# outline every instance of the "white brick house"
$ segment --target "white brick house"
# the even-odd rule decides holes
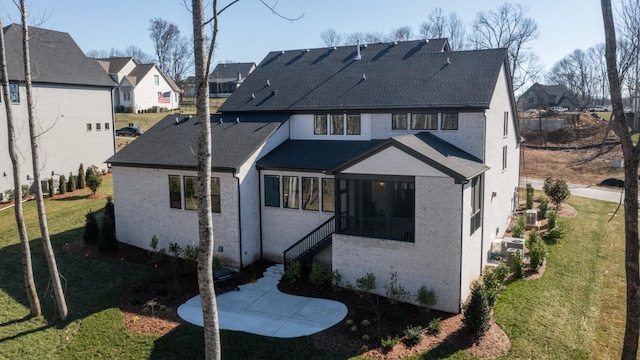
[[[139,112],[146,111],[153,108],[163,108],[169,110],[180,108],[180,89],[171,78],[162,72],[160,68],[154,64],[142,64],[132,57],[112,57],[110,58],[97,59],[99,63],[118,85],[114,95],[114,105],[117,111],[126,111],[130,109],[133,112]]]
[[[115,84],[94,59],[87,58],[69,34],[30,26],[30,49],[32,72],[32,81],[37,127],[43,132],[38,136],[41,162],[41,177],[44,181],[53,176],[57,182],[59,175],[69,176],[70,171],[76,174],[81,162],[86,167],[93,165],[106,169],[104,160],[114,154],[115,146],[113,129],[112,92]],[[0,100],[9,102],[12,107],[19,151],[21,155],[21,185],[33,185],[33,175],[28,125],[27,104],[23,65],[21,25],[12,24],[2,29],[6,44],[10,91],[10,98]],[[0,193],[13,188],[13,172],[7,147],[8,135],[6,112],[2,110],[0,116]]]
[[[504,49],[450,52],[446,39],[360,46],[272,52],[220,108],[221,114],[213,116],[213,171],[230,173],[220,177],[220,197],[222,221],[213,221],[217,255],[231,266],[243,267],[260,258],[281,262],[315,260],[341,273],[345,282],[352,284],[367,273],[375,274],[380,295],[393,272],[405,289],[414,295],[422,284],[434,290],[438,299],[435,309],[456,313],[489,259],[491,241],[503,235],[516,202],[519,166],[519,138],[511,82]],[[183,208],[170,209],[170,197],[186,199],[191,190],[183,185],[170,194],[170,175],[195,174],[195,155],[187,150],[195,144],[195,128],[188,118],[176,119],[169,117],[112,158],[118,239],[147,248],[152,234],[170,235],[168,241],[184,243],[197,237],[196,214]],[[148,192],[131,186],[136,183],[141,187],[156,183]]]

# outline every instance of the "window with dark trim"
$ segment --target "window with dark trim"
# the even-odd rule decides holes
[[[334,198],[335,194],[334,187],[334,179],[328,178],[322,178],[322,211],[331,212],[335,211],[335,203]]]
[[[220,183],[220,179],[216,177],[212,177],[211,180],[211,196],[212,212],[216,213],[220,213],[221,211],[221,200]]]
[[[317,135],[327,135],[327,117],[326,113],[321,115],[314,115],[314,134]]]
[[[319,187],[318,178],[314,177],[302,177],[302,209],[309,210],[319,210]]]
[[[159,85],[159,75],[155,75],[153,76],[154,80],[154,85],[157,86]]]
[[[331,135],[344,135],[344,118],[342,114],[332,114],[331,116],[330,114],[331,124],[331,130],[330,128]]]
[[[407,127],[408,117],[406,113],[402,114],[403,113],[399,113],[397,114],[392,114],[392,130],[407,130]]]
[[[507,146],[503,146],[502,157],[502,169],[503,171],[507,169]]]
[[[95,124],[96,128],[96,131],[101,131],[101,123],[97,123]]]
[[[15,82],[9,82],[10,102],[15,104],[20,103],[19,83]]]
[[[411,115],[411,130],[438,130],[438,113],[416,113]]]
[[[123,101],[130,101],[131,99],[131,91],[129,90],[123,90]]]
[[[296,176],[283,176],[283,187],[283,207],[286,208],[299,209],[299,178]]]
[[[182,195],[180,181],[180,175],[169,175],[169,180],[170,202],[170,208],[181,209],[182,207]]]
[[[265,175],[264,178],[265,206],[276,207],[280,207],[280,201],[279,180],[279,176],[273,175]]]
[[[90,132],[91,130],[92,132],[92,125],[91,123],[87,123],[86,126],[86,131]]]
[[[503,131],[503,135],[504,137],[508,136],[509,120],[509,113],[510,112],[506,111],[504,113],[504,120]]]
[[[470,234],[473,234],[481,225],[481,219],[482,197],[482,180],[481,175],[477,177],[472,179],[471,186],[471,206],[472,210],[471,213]]]
[[[347,115],[347,135],[360,135],[361,133],[361,122],[360,115],[358,114],[350,114],[352,115]]]
[[[444,130],[458,130],[458,113],[443,113],[442,116],[442,120],[441,129]]]
[[[104,128],[105,130],[109,130],[110,128],[110,124],[107,122],[104,123]]]
[[[184,202],[186,210],[196,210],[198,205],[197,192],[197,177],[191,176],[184,176]]]

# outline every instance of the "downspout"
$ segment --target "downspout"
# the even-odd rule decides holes
[[[262,176],[261,171],[257,168],[258,174],[258,198],[259,220],[259,230],[260,252],[260,259],[263,259],[263,235],[262,212],[262,195],[261,191],[262,185]]]
[[[240,269],[243,269],[243,262],[242,239],[242,223],[241,200],[241,196],[240,179],[237,175],[237,171],[234,170],[233,176],[237,181],[238,197],[237,195],[238,203],[238,227],[239,249]]]
[[[485,192],[484,193],[485,182],[483,178],[481,178],[481,187],[480,191],[482,191],[481,197],[482,201],[481,208],[481,251],[480,255],[481,257],[479,273],[482,277],[483,263],[486,256],[484,254],[484,237],[485,233],[484,222],[484,211],[486,202],[484,198]],[[487,124],[486,109],[483,115],[484,121],[483,144],[483,162],[486,166],[486,151],[487,145],[486,141],[487,131]]]
[[[458,297],[461,297],[462,289],[463,283],[462,285],[463,278],[462,273],[463,275],[463,249],[464,217],[464,185],[469,181],[463,181],[461,185],[461,196],[460,200],[461,206],[461,212],[460,233],[460,248],[459,275],[459,286]],[[460,299],[459,306],[459,312],[461,312],[464,299]]]
[[[112,86],[111,91],[111,118],[112,116],[111,129],[113,142],[113,146],[114,154],[116,153],[117,149],[115,138],[115,108],[114,110],[115,102],[115,94],[116,88]]]

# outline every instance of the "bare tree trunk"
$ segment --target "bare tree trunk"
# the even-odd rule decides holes
[[[616,37],[612,11],[611,0],[601,0],[605,34],[607,71],[613,111],[614,130],[620,139],[624,155],[625,175],[624,203],[625,217],[625,250],[626,292],[626,323],[623,348],[622,359],[637,359],[638,343],[640,332],[640,281],[639,256],[640,246],[638,242],[638,169],[640,157],[637,146],[632,142],[625,117],[621,93],[621,85],[616,62]]]
[[[221,359],[221,353],[218,318],[212,269],[214,244],[211,196],[211,132],[208,79],[209,60],[206,47],[206,25],[204,15],[204,5],[202,0],[192,0],[196,86],[196,118],[198,126],[198,181],[198,208],[197,208],[199,228],[198,280],[203,316],[205,344],[205,356],[206,360]],[[212,51],[217,31],[217,17],[216,0],[213,0],[214,32],[212,40]]]
[[[27,102],[28,120],[30,136],[32,161],[36,191],[36,201],[42,240],[46,259],[50,274],[50,278],[59,314],[60,321],[66,321],[68,314],[68,310],[60,279],[55,256],[51,244],[48,229],[40,176],[39,141],[35,122],[34,103],[33,98],[30,66],[29,43],[29,34],[27,22],[27,17],[26,0],[20,0],[22,21],[25,82]]]
[[[37,316],[41,315],[41,307],[34,280],[30,247],[26,226],[23,213],[21,180],[20,161],[18,154],[12,108],[10,102],[8,74],[6,56],[6,48],[4,40],[4,33],[2,30],[2,21],[0,16],[0,61],[2,69],[2,88],[7,118],[9,155],[11,160],[13,173],[14,191],[14,210],[21,247],[22,259],[22,265],[25,288],[30,306],[30,312],[31,316]]]

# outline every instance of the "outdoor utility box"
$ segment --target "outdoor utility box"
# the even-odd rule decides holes
[[[502,258],[508,260],[508,249],[515,249],[520,250],[523,257],[525,253],[525,240],[520,238],[514,238],[506,237],[502,239],[501,254]]]
[[[530,210],[526,210],[525,216],[526,224],[526,228],[529,229],[534,228],[538,228],[537,210],[531,209]]]
[[[504,239],[498,238],[497,238],[492,241],[491,246],[491,258],[495,259],[496,260],[501,260],[502,258],[501,254],[502,250],[502,240]]]
[[[507,251],[506,264],[508,267],[511,267],[513,260],[514,259],[517,252],[520,252],[520,249],[513,248],[509,248]],[[522,254],[521,252],[521,256],[523,256]]]

